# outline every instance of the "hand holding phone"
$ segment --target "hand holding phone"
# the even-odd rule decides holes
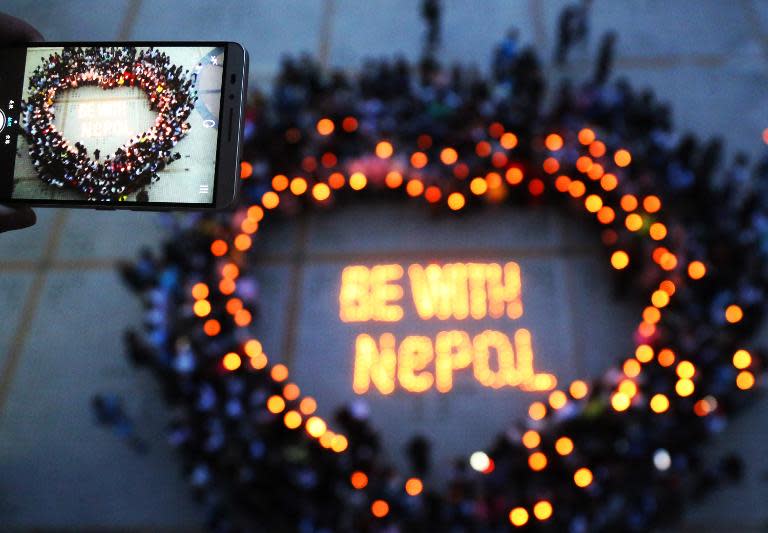
[[[247,76],[247,53],[236,43],[217,42],[143,43],[55,43],[16,45],[0,50],[0,203],[61,206],[144,209],[221,208],[233,202],[239,180],[239,155]]]

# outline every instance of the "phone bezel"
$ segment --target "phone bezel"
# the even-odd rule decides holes
[[[163,211],[224,209],[234,202],[239,189],[240,177],[240,159],[244,116],[247,96],[248,68],[248,53],[240,43],[223,41],[207,41],[47,41],[25,43],[11,46],[14,48],[59,47],[73,46],[88,47],[110,46],[161,47],[207,46],[224,48],[225,56],[220,103],[219,132],[217,141],[216,164],[214,179],[214,200],[211,204],[163,202],[93,202],[77,200],[59,200],[12,198],[4,198],[0,201],[8,205],[27,205],[35,207],[52,207],[81,208],[103,210],[118,210]],[[235,82],[231,83],[233,74]],[[229,121],[230,112],[232,117]]]

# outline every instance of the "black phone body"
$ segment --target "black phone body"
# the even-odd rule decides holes
[[[240,156],[248,74],[248,54],[241,45],[231,42],[55,42],[29,43],[0,49],[0,204],[108,209],[158,210],[221,209],[233,203],[240,183]]]

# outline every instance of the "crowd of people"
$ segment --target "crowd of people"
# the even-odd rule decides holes
[[[76,190],[89,201],[118,201],[158,180],[158,173],[181,155],[172,150],[191,128],[187,120],[195,106],[197,95],[190,72],[172,63],[169,56],[156,48],[141,49],[130,47],[64,47],[62,51],[50,54],[31,74],[23,106],[22,127],[29,146],[29,156],[41,180],[51,186]],[[137,87],[147,94],[150,109],[158,112],[158,120],[147,130],[130,139],[102,161],[97,150],[92,153],[80,142],[66,139],[55,126],[56,98],[60,92],[93,84],[105,90],[121,87]]]
[[[748,403],[767,362],[766,353],[750,341],[764,314],[768,241],[768,158],[751,167],[745,154],[725,162],[721,140],[704,141],[673,129],[671,109],[647,89],[638,91],[624,79],[610,80],[610,60],[586,81],[562,80],[546,106],[547,78],[536,50],[518,42],[517,32],[511,30],[493,53],[490,78],[471,68],[441,66],[434,29],[427,52],[415,66],[404,59],[368,61],[359,73],[326,72],[309,56],[285,60],[271,94],[255,94],[247,117],[245,157],[252,171],[244,175],[242,196],[234,212],[169,220],[174,233],[159,254],[146,253],[123,270],[127,281],[141,296],[147,308],[144,329],[126,335],[131,359],[156,374],[175,415],[168,438],[181,452],[189,482],[208,509],[213,531],[380,531],[502,531],[518,524],[528,530],[576,533],[645,531],[679,519],[685,502],[718,485],[740,478],[747,467],[735,453],[713,461],[702,453],[701,443],[724,427],[729,417]],[[634,338],[654,355],[636,381],[640,391],[633,405],[618,410],[611,402],[612,393],[626,374],[621,363],[634,354],[626,354],[589,383],[587,395],[501,430],[485,452],[492,462],[480,472],[458,457],[445,487],[430,485],[429,435],[417,437],[409,445],[410,470],[400,472],[390,466],[391,450],[384,449],[362,399],[343,407],[329,424],[348,438],[349,447],[341,453],[330,452],[303,432],[290,429],[265,407],[266,399],[285,390],[267,370],[222,368],[221,354],[241,350],[249,335],[224,310],[229,297],[212,290],[208,299],[221,331],[204,332],[192,310],[191,288],[199,282],[215,288],[221,279],[222,258],[211,253],[211,242],[238,234],[248,207],[259,203],[276,174],[311,176],[321,183],[334,172],[365,172],[369,185],[362,191],[334,190],[333,203],[342,205],[361,195],[383,201],[404,193],[384,184],[393,167],[445,192],[467,190],[467,177],[519,165],[528,181],[488,198],[467,194],[467,209],[481,208],[487,201],[533,206],[546,202],[584,213],[583,202],[557,192],[541,163],[552,155],[541,138],[556,131],[564,141],[556,156],[561,173],[578,174],[575,163],[588,149],[577,137],[587,124],[609,148],[627,147],[633,163],[613,170],[620,178],[618,188],[601,194],[616,203],[624,195],[662,197],[667,246],[675,250],[677,265],[664,272],[653,258],[655,245],[648,235],[649,213],[641,231],[630,231],[621,223],[595,224],[607,251],[623,248],[633,260],[615,274],[616,302],[644,302],[661,281],[671,277],[675,293],[656,328]],[[249,254],[259,254],[258,232],[251,250],[230,256],[240,268],[236,294],[259,321],[271,319],[259,305],[258,281],[248,264]],[[494,123],[517,136],[514,158],[494,166],[476,147],[484,140],[497,147],[501,140],[488,131]],[[285,192],[267,225],[304,209],[327,208],[309,197]],[[694,364],[695,393],[682,395],[675,389],[680,376],[661,357],[665,357]],[[534,472],[523,436],[534,430],[548,461],[546,468]],[[403,149],[385,163],[370,155],[381,138]],[[444,146],[455,147],[463,170],[447,171],[438,154]],[[407,158],[416,149],[426,152],[429,163],[414,169]],[[328,116],[339,129],[331,136],[315,128],[321,118]],[[690,276],[684,267],[695,260],[706,266],[706,276]],[[662,394],[670,403],[656,413],[648,407],[649,398]],[[535,502],[550,502],[552,514],[532,515]],[[423,490],[404,490],[405,480],[415,476],[423,481]],[[555,451],[562,435],[573,441],[572,452]],[[589,467],[589,480],[574,483],[575,469]],[[724,311],[734,305],[744,314],[736,320]],[[325,152],[335,155],[332,165],[317,163]],[[544,188],[525,188],[533,179],[543,180]],[[746,371],[754,380],[736,381]],[[447,215],[441,203],[432,208]]]

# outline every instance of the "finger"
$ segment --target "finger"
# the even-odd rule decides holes
[[[43,36],[31,25],[21,20],[6,14],[0,13],[0,43],[9,44],[43,41]]]
[[[36,223],[36,216],[33,210],[29,207],[11,208],[0,206],[0,233],[7,231],[20,229],[32,226]]]

